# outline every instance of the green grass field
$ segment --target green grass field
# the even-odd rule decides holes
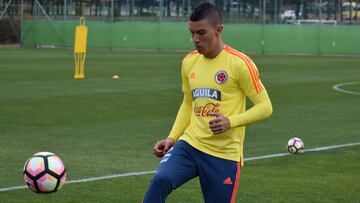
[[[0,49],[0,189],[10,187],[24,185],[22,174],[23,164],[29,156],[38,151],[51,151],[60,156],[66,165],[68,172],[68,180],[74,180],[132,172],[151,171],[156,169],[159,160],[152,155],[153,144],[158,140],[166,137],[171,127],[182,98],[179,73],[181,60],[185,53],[178,53],[93,50],[89,50],[86,62],[86,80],[73,80],[73,54],[71,49]],[[246,128],[245,157],[251,157],[286,152],[286,142],[292,137],[297,136],[303,139],[306,149],[341,144],[360,142],[360,95],[343,93],[332,89],[333,85],[347,82],[360,81],[360,57],[302,56],[285,56],[253,55],[252,57],[259,68],[262,80],[267,88],[273,103],[274,111],[273,116],[267,121]],[[360,202],[360,145],[317,152],[307,152],[298,156],[287,156],[246,162],[241,172],[240,186],[237,195],[237,202]],[[0,192],[0,202],[116,202],[127,203],[140,202],[153,174],[65,185],[59,192],[51,194],[36,194],[27,189],[22,189]],[[203,202],[199,183],[196,178],[170,194],[167,202],[181,203],[186,202]],[[351,91],[360,92],[360,83],[341,87]],[[120,80],[111,80],[114,74],[120,75]]]

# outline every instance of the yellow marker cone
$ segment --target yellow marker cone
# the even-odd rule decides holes
[[[75,71],[74,78],[77,79],[82,79],[85,77],[84,70],[85,59],[86,55],[87,35],[87,28],[85,25],[85,18],[81,16],[80,21],[80,25],[76,27],[75,40],[74,50],[75,66]]]

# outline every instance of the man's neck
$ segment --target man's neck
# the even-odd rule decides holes
[[[210,59],[214,58],[223,50],[224,46],[225,45],[221,42],[223,41],[219,41],[219,42],[214,50],[215,51],[213,51],[210,53],[206,55],[204,55],[205,57]]]

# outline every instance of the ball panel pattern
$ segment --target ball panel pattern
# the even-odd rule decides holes
[[[49,174],[44,174],[44,175],[40,177],[37,181],[37,182],[40,192],[51,192],[55,190],[57,185],[58,179],[54,177]]]
[[[32,160],[31,158],[27,164],[26,169],[29,174],[35,177],[36,176],[45,170],[45,165],[43,157],[33,157]]]
[[[289,153],[295,154],[302,153],[304,149],[304,145],[302,140],[299,138],[295,137],[291,139],[288,142],[287,148]]]
[[[26,183],[31,190],[38,193],[45,193],[54,192],[58,190],[62,187],[66,180],[67,174],[65,167],[61,159],[52,153],[48,152],[40,152],[35,154],[26,161],[24,168],[23,176]]]
[[[61,175],[65,169],[64,166],[64,165],[59,157],[55,156],[51,156],[49,157],[48,158],[48,164],[49,170],[50,170],[57,174],[57,175]]]

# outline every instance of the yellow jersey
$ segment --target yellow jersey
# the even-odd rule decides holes
[[[182,90],[186,98],[183,102],[186,107],[180,108],[178,115],[173,128],[169,136],[176,140],[184,140],[197,149],[203,152],[219,158],[241,162],[243,161],[243,146],[245,134],[245,125],[252,122],[245,121],[241,114],[246,112],[246,97],[256,95],[265,92],[265,97],[261,97],[261,100],[269,100],[264,87],[259,77],[259,73],[257,67],[249,57],[244,54],[233,49],[226,44],[222,51],[214,58],[209,59],[200,54],[196,51],[191,52],[183,59],[181,72],[182,78]],[[215,118],[209,115],[209,112],[219,112],[230,120],[231,128],[222,134],[214,135],[209,126],[209,121]],[[254,114],[264,114],[262,108]]]

